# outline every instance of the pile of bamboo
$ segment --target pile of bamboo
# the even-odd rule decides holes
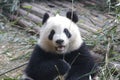
[[[46,2],[48,1],[44,2],[46,1],[42,2],[26,3],[21,4],[21,9],[20,7],[17,11],[17,17],[16,15],[12,15],[12,17],[10,14],[10,18],[13,20],[16,20],[20,26],[21,25],[23,27],[27,27],[31,28],[35,30],[39,30],[37,29],[40,28],[43,15],[47,12],[48,13],[51,15],[54,15],[58,13],[61,15],[65,15],[67,11],[71,10],[71,9],[77,12],[79,16],[79,22],[77,23],[80,28],[80,30],[82,34],[83,35],[84,35],[97,32],[98,31],[103,27],[107,25],[108,26],[114,24],[111,21],[113,20],[112,17],[104,14],[101,14],[96,11],[92,11],[85,8],[84,9],[84,5],[80,3],[76,3],[76,1],[73,5],[71,2],[63,1],[65,2],[55,1]]]

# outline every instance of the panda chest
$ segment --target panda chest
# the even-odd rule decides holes
[[[80,55],[77,51],[76,53],[72,53],[66,54],[64,58],[66,62],[68,62],[70,64],[74,64],[75,65],[83,63],[84,59],[84,56]]]
[[[50,53],[46,53],[48,54],[44,55],[44,58],[49,60],[54,59],[63,59],[64,57],[64,55],[56,54]]]

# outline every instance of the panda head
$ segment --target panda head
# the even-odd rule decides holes
[[[73,12],[67,12],[66,17],[58,15],[58,13],[56,16],[50,17],[49,16],[46,12],[44,15],[42,24],[44,25],[41,28],[40,34],[40,38],[38,42],[38,46],[39,44],[41,48],[47,52],[50,52],[58,54],[65,54],[75,50],[79,48],[83,42],[82,40],[78,26],[75,24],[78,20],[78,18],[76,14],[74,13],[76,12],[71,13]]]

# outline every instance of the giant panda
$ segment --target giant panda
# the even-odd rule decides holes
[[[24,80],[93,80],[96,75],[97,66],[86,45],[82,38],[78,27],[76,24],[77,21],[78,23],[78,17],[75,12],[68,11],[66,14],[66,17],[58,14],[54,16],[49,16],[49,14],[45,12],[42,23],[43,24],[40,31],[40,37],[37,44],[35,46],[34,50],[32,54],[29,62],[25,70]]]

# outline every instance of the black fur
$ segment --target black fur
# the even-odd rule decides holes
[[[71,36],[71,35],[68,29],[67,30],[65,27],[64,32],[69,39]]]
[[[42,25],[43,24],[47,21],[48,17],[49,19],[49,14],[47,13],[45,13],[43,17]]]
[[[78,22],[78,17],[75,11],[71,12],[72,11],[68,11],[66,15],[66,17],[70,19],[74,22],[76,22],[74,23]]]
[[[43,50],[37,45],[36,45],[32,55],[29,63],[25,71],[25,72],[27,75],[28,76],[34,79],[35,80],[52,80],[56,77],[58,76],[56,75],[64,75],[70,68],[68,64],[66,64],[66,63],[63,59],[63,55],[57,55],[54,53],[47,52]],[[59,69],[59,73],[58,71]]]
[[[52,29],[48,37],[49,40],[52,40],[55,33],[54,29],[53,31]]]
[[[59,39],[57,41],[56,39],[56,43],[59,45],[62,45],[64,41],[65,40]]]
[[[69,73],[68,74],[65,80],[89,80],[89,79],[88,75],[85,76],[85,74],[88,74],[91,72],[92,76],[92,78],[95,73],[92,73],[92,71],[96,70],[96,64],[95,64],[93,59],[90,54],[84,42],[81,47],[78,49],[69,53],[66,53],[65,55],[47,52],[41,49],[40,46],[36,45],[31,57],[30,61],[25,71],[26,75],[34,79],[35,80],[53,80],[56,76],[60,75],[64,75],[65,73]],[[57,66],[57,70],[55,66],[55,64]]]
[[[71,64],[71,68],[68,75],[66,80],[89,80],[89,75],[87,74],[91,74],[92,78],[96,75],[95,71],[97,70],[97,66],[94,61],[94,60],[89,51],[85,43],[83,43],[79,49],[70,53],[65,56],[65,60],[70,64]]]

